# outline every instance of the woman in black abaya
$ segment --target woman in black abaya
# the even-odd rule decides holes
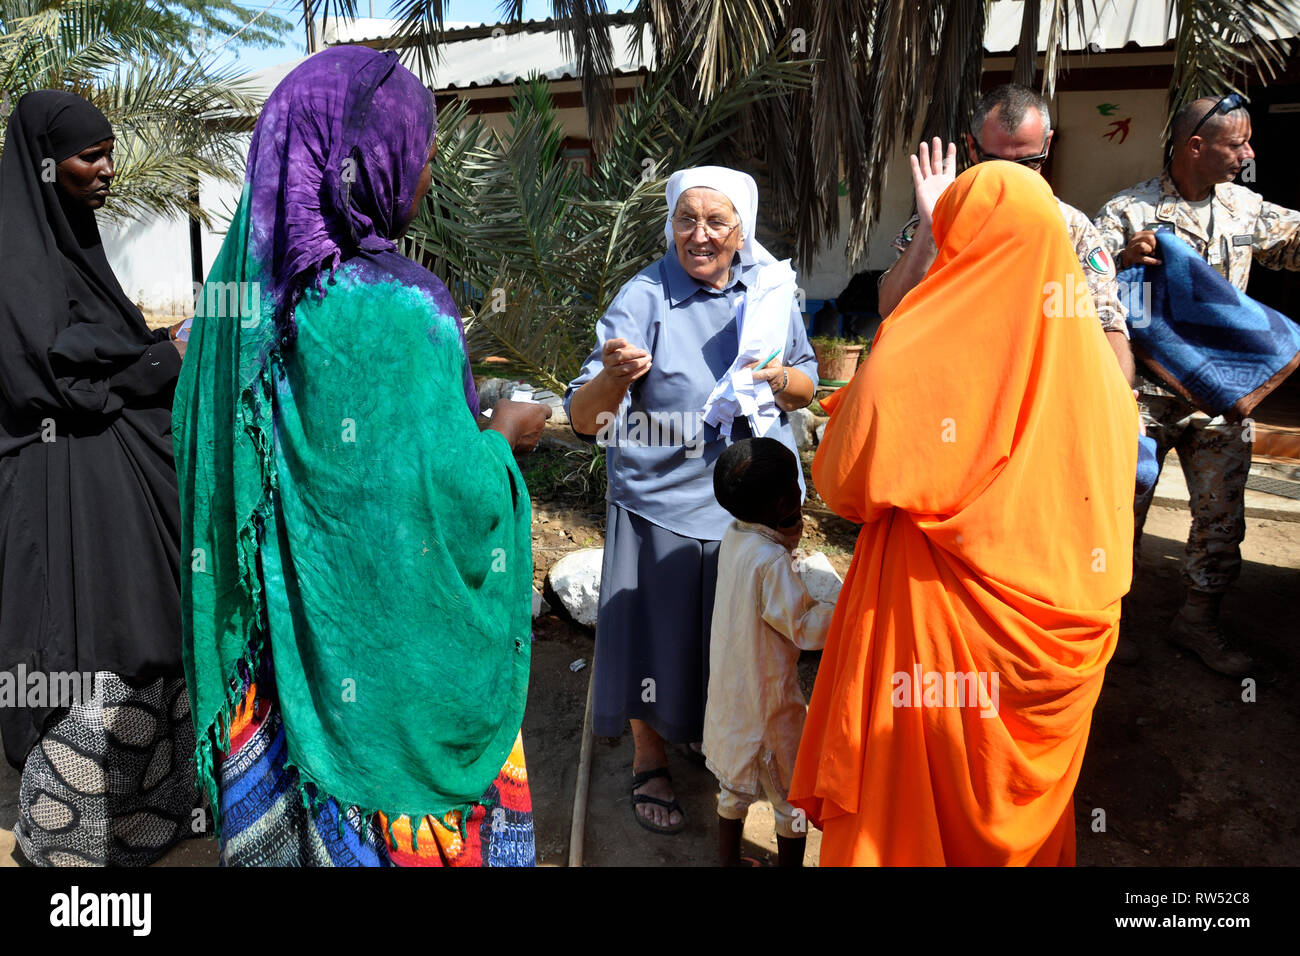
[[[185,344],[173,341],[167,329],[153,332],[123,291],[104,254],[94,213],[105,201],[113,174],[111,125],[98,109],[74,94],[41,90],[23,95],[10,118],[0,169],[0,731],[7,760],[22,771],[16,839],[26,858],[39,865],[144,865],[190,832],[194,803],[193,736],[180,659],[179,530],[176,478],[172,455],[170,409]],[[68,679],[93,674],[95,694],[86,700],[85,681]]]

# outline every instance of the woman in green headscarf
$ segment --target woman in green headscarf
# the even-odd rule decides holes
[[[511,452],[532,447],[548,411],[538,406],[499,403],[489,431],[476,427],[477,402],[456,306],[438,279],[394,250],[429,185],[435,122],[433,96],[390,54],[349,46],[320,53],[293,71],[269,97],[253,137],[241,203],[206,286],[174,407],[181,495],[185,658],[197,731],[200,779],[208,785],[226,864],[387,865],[530,865],[534,858],[530,802],[519,734],[530,666],[531,580],[530,499]]]

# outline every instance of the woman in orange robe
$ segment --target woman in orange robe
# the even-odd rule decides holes
[[[1073,865],[1074,855],[1073,794],[1106,664],[1114,648],[1122,598],[1130,584],[1138,416],[1136,405],[1104,336],[1053,195],[1042,177],[1009,162],[985,162],[968,170],[943,192],[932,217],[938,255],[926,277],[881,326],[868,359],[838,402],[812,468],[817,491],[836,513],[863,524],[824,652],[790,790],[790,800],[823,830],[821,865]]]

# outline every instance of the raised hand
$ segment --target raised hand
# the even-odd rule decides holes
[[[940,137],[935,137],[932,142],[932,148],[923,141],[919,146],[916,154],[909,157],[915,191],[917,210],[923,226],[928,226],[932,219],[933,210],[941,194],[955,180],[956,156],[956,143],[949,143],[945,155]]]

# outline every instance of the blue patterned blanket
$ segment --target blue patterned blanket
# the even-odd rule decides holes
[[[1176,236],[1157,232],[1159,266],[1134,266],[1119,274],[1121,294],[1129,308],[1128,318],[1134,353],[1144,360],[1163,381],[1207,414],[1244,417],[1300,364],[1300,328],[1289,318],[1241,293]]]

